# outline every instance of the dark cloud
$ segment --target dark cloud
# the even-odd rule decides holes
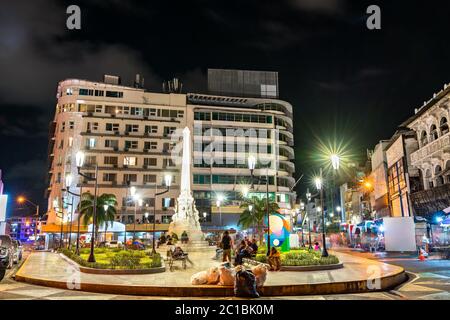
[[[0,104],[29,104],[43,108],[53,108],[55,98],[57,82],[65,78],[101,79],[102,74],[109,73],[121,75],[125,82],[131,84],[135,73],[139,73],[144,76],[148,85],[160,84],[160,80],[147,65],[140,53],[123,44],[98,44],[77,39],[70,38],[72,31],[67,30],[65,26],[65,7],[59,2],[48,0],[38,0],[39,6],[30,5],[29,1],[18,0],[8,5],[8,10],[0,12],[0,69],[2,73],[0,80]]]
[[[344,0],[290,0],[293,7],[302,10],[310,12],[321,13],[331,14],[342,13],[345,5]]]

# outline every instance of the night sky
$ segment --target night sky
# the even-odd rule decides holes
[[[23,193],[32,200],[45,205],[44,195],[47,166],[48,123],[53,118],[57,81],[67,78],[100,80],[104,73],[121,75],[124,84],[131,84],[135,73],[143,74],[147,90],[161,91],[161,82],[177,76],[184,82],[185,92],[205,91],[206,85],[207,67],[239,69],[279,71],[280,97],[294,105],[295,142],[297,173],[308,175],[318,167],[314,159],[319,142],[335,141],[347,143],[353,154],[364,155],[366,148],[372,148],[379,140],[390,138],[396,127],[450,80],[449,1],[390,1],[310,0],[270,1],[255,0],[223,1],[125,1],[121,0],[99,1],[5,0],[0,4],[0,162],[7,193],[13,196]],[[382,15],[382,29],[373,31],[366,29],[366,8],[371,4],[380,5]],[[71,31],[66,28],[66,7],[72,4],[80,5],[82,13],[81,30]]]

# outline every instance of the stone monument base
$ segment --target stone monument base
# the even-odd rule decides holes
[[[205,236],[200,227],[193,226],[186,221],[175,221],[177,222],[172,221],[169,226],[167,235],[171,235],[174,233],[178,236],[178,240],[176,245],[181,247],[185,252],[201,251],[207,249],[214,248],[205,240]],[[181,243],[181,236],[184,231],[186,231],[189,240],[188,243]]]

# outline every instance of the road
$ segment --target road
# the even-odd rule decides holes
[[[352,252],[352,254],[359,255],[372,259],[377,259],[384,262],[404,267],[406,271],[410,274],[411,279],[400,287],[388,292],[378,292],[358,294],[332,295],[308,296],[292,296],[261,298],[273,300],[283,299],[292,300],[397,300],[414,299],[441,300],[450,300],[450,260],[429,260],[422,262],[413,257],[389,257],[373,255],[366,253]],[[138,296],[131,296],[108,294],[101,294],[70,290],[66,290],[32,285],[15,281],[13,277],[17,267],[16,265],[13,269],[7,271],[5,278],[0,283],[0,300],[32,300],[36,299],[51,300],[76,300],[80,299],[87,300],[146,300],[173,299],[173,298]],[[222,300],[238,299],[233,297],[227,297]],[[181,300],[187,300],[185,297]]]

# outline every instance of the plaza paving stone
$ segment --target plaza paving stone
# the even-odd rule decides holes
[[[135,286],[180,288],[181,287],[196,288],[190,284],[190,279],[193,274],[199,271],[205,270],[212,266],[217,266],[221,262],[211,259],[214,255],[214,249],[201,252],[194,252],[189,255],[194,265],[189,264],[186,270],[181,269],[181,265],[177,264],[174,272],[166,271],[165,273],[138,275],[98,275],[79,272],[76,268],[57,253],[45,252],[33,252],[15,276],[20,280],[29,279],[38,279],[42,281],[55,281],[64,284],[68,283],[70,278],[85,284],[116,286],[126,288]],[[335,270],[295,272],[290,271],[274,272],[269,272],[265,287],[276,286],[305,285],[333,284],[341,282],[366,281],[369,276],[376,274],[381,277],[389,277],[403,272],[403,268],[364,258],[352,256],[341,252],[333,252],[344,264],[344,268]]]

